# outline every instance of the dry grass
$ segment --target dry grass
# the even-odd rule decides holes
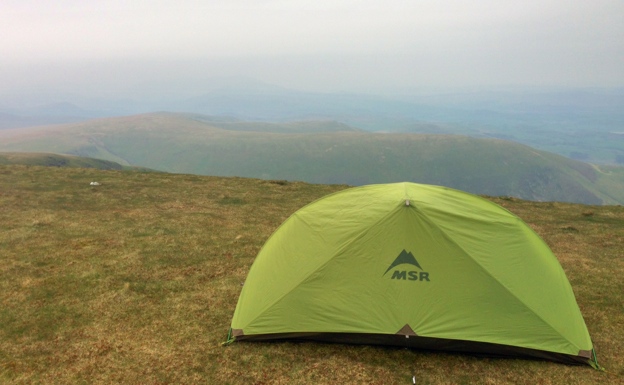
[[[222,348],[241,286],[256,253],[273,230],[294,211],[313,200],[343,187],[232,178],[17,166],[0,166],[0,383],[125,383],[138,384],[193,383],[254,384],[333,383],[410,384],[414,374],[418,384],[533,384],[618,383],[624,376],[623,242],[624,238],[624,208],[611,206],[598,207],[553,203],[536,203],[505,199],[492,199],[526,220],[551,245],[568,275],[593,338],[600,363],[608,369],[606,374],[587,367],[573,367],[541,361],[484,358],[392,348],[306,343],[238,343]],[[99,181],[101,186],[89,186],[90,181]]]

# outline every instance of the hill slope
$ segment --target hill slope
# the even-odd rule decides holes
[[[77,156],[47,153],[7,153],[0,152],[0,165],[24,165],[39,166],[60,167],[83,168],[93,168],[105,170],[114,170],[131,169],[134,167],[123,166],[115,162],[100,159],[81,157]]]
[[[299,180],[316,183],[343,183],[355,185],[404,181],[443,185],[475,193],[496,196],[510,196],[539,201],[565,201],[592,204],[624,203],[624,176],[615,168],[607,172],[587,164],[518,144],[497,139],[482,139],[445,135],[395,134],[366,133],[339,124],[317,123],[261,123],[255,128],[250,122],[216,121],[192,115],[159,113],[118,118],[101,119],[76,124],[4,131],[0,133],[0,150],[56,152],[111,160],[124,165],[138,165],[170,172],[225,176],[255,177],[269,179]]]
[[[525,220],[550,245],[566,272],[591,335],[600,362],[609,372],[533,360],[479,358],[474,356],[392,348],[312,343],[241,343],[223,347],[240,290],[255,256],[270,234],[292,213],[309,202],[346,187],[258,180],[86,169],[14,166],[0,166],[0,384],[57,384],[61,383],[118,384],[155,383],[247,384],[264,383],[301,384],[408,384],[415,375],[419,384],[489,383],[494,384],[565,384],[620,383],[624,372],[624,356],[620,354],[624,339],[622,243],[624,239],[624,208],[613,206],[582,206],[573,204],[528,202],[511,199],[492,199]],[[102,183],[99,187],[88,186],[93,179]]]

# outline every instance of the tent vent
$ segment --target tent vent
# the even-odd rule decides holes
[[[406,207],[407,206],[410,206],[410,202],[408,198],[405,202]]]

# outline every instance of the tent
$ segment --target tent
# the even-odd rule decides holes
[[[304,339],[345,343],[390,345],[500,356],[537,357],[565,363],[597,365],[591,340],[571,287],[562,268],[545,242],[520,219],[505,209],[481,197],[448,188],[410,183],[396,183],[356,187],[326,196],[298,210],[271,235],[255,259],[241,292],[231,325],[228,341],[259,341],[283,339]]]

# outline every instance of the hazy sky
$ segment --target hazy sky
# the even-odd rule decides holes
[[[294,88],[328,91],[344,90],[371,91],[384,88],[436,86],[449,87],[507,85],[588,86],[624,86],[624,0],[618,0],[402,0],[284,0],[280,1],[262,0],[0,0],[0,92],[54,89],[65,92],[127,92],[138,90],[201,92],[214,77],[245,77]]]

